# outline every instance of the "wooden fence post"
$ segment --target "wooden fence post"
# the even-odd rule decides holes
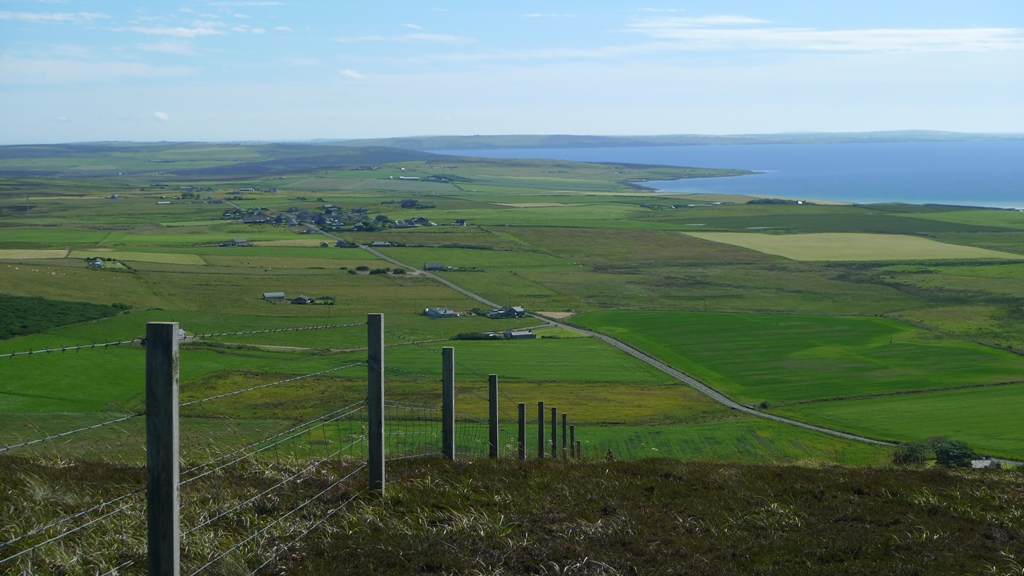
[[[518,403],[518,457],[521,461],[526,459],[526,403]]]
[[[499,457],[499,421],[498,398],[498,376],[492,373],[489,377],[489,436],[490,458],[495,459]]]
[[[552,459],[558,459],[557,444],[557,408],[553,407],[550,409],[551,427],[551,438],[550,443],[551,455]]]
[[[570,449],[572,453],[572,457],[576,458],[579,456],[576,450],[575,429],[575,425],[571,425],[569,428],[570,438]]]
[[[568,428],[567,419],[567,415],[564,411],[562,414],[562,459],[568,459],[567,446],[567,436]]]
[[[577,440],[576,442],[576,446],[577,458],[582,458],[582,456],[581,441]]]
[[[383,314],[368,314],[367,320],[368,332],[368,389],[367,393],[368,411],[368,449],[369,489],[383,492],[385,487],[384,384],[384,337]]]
[[[454,406],[455,401],[454,394],[454,347],[442,347],[443,368],[442,383],[442,453],[452,461],[455,457],[455,429]]]
[[[538,404],[538,458],[543,459],[545,456],[545,443],[544,439],[545,417],[544,402],[540,401]]]
[[[146,396],[147,508],[148,576],[180,576],[179,426],[179,363],[178,322],[149,322],[146,331]]]

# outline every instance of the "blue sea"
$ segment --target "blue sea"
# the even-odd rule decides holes
[[[928,203],[1013,208],[1024,208],[1024,140],[998,141],[812,144],[771,144],[598,148],[459,150],[439,152],[446,154],[498,158],[537,158],[755,170],[761,174],[737,177],[647,182],[645,186],[668,192],[744,194],[868,203],[898,202],[916,204]]]

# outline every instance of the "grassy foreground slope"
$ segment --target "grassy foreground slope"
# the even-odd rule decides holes
[[[912,575],[1019,574],[1024,541],[1020,510],[1024,504],[1024,476],[1013,472],[965,472],[681,462],[662,458],[628,462],[581,461],[448,461],[420,459],[389,463],[386,497],[357,494],[366,481],[360,476],[330,492],[268,534],[257,549],[235,554],[212,567],[219,573],[249,573],[329,511],[355,494],[355,500],[269,563],[266,573],[301,575],[344,574],[692,574]],[[53,521],[72,501],[93,502],[144,482],[142,467],[1,458],[0,525],[27,528]],[[223,470],[210,482],[191,487],[182,509],[182,519],[189,527],[217,508],[241,502],[276,481],[285,469],[272,467]],[[117,566],[126,556],[103,555],[105,541],[130,548],[127,557],[144,554],[142,503],[128,526],[114,520],[101,523],[33,573],[60,574],[81,572],[76,545],[95,552],[94,561]],[[287,490],[259,502],[264,513],[240,512],[218,521],[215,532],[223,547],[240,540],[308,496],[331,484],[331,475],[308,475],[300,492]],[[182,572],[189,572],[205,563],[212,541],[200,533],[183,539]],[[139,562],[122,573],[144,574],[145,562]]]

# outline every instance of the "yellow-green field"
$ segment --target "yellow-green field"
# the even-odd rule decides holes
[[[0,260],[13,260],[56,259],[65,258],[68,254],[68,250],[50,250],[12,249],[0,249]]]
[[[200,256],[193,254],[159,253],[135,252],[105,252],[81,250],[71,251],[70,258],[111,258],[117,260],[147,262],[170,264],[205,265],[206,263]]]
[[[848,233],[787,234],[783,235],[754,233],[714,232],[687,232],[686,235],[706,240],[738,246],[799,261],[863,261],[960,259],[1015,259],[1021,256],[980,248],[944,243],[908,235]]]

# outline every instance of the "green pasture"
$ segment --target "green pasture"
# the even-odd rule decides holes
[[[1024,442],[1021,435],[1021,415],[1024,411],[1024,384],[938,391],[923,393],[854,400],[812,403],[789,406],[771,411],[800,419],[872,437],[903,441],[920,441],[933,436],[943,436],[965,441],[978,452],[1018,460],[1024,459]]]
[[[969,210],[933,212],[929,213],[907,214],[911,217],[942,222],[979,226],[1009,228],[1019,230],[1024,230],[1024,212],[1017,210],[979,209],[971,209]]]
[[[827,261],[843,261],[928,260],[949,259],[956,260],[981,258],[990,259],[1019,258],[1019,256],[980,248],[942,243],[915,236],[853,233],[775,234],[716,232],[686,232],[691,236],[705,240],[734,245],[796,260]]]
[[[1024,358],[1004,351],[944,337],[884,318],[866,317],[806,316],[776,314],[742,314],[608,311],[583,314],[572,319],[575,323],[615,336],[702,380],[747,405],[767,401],[771,404],[947,387],[1024,381]]]
[[[604,458],[609,449],[617,459],[653,458],[664,457],[695,460],[739,462],[819,462],[858,466],[883,464],[891,459],[891,448],[876,446],[855,442],[754,417],[744,417],[710,423],[658,426],[576,426],[577,439],[581,441],[584,456],[596,459]]]
[[[197,265],[206,265],[205,261],[197,255],[191,254],[159,253],[110,251],[74,250],[67,256],[71,258],[93,259],[98,258],[110,258],[115,260],[148,262],[172,264]]]

